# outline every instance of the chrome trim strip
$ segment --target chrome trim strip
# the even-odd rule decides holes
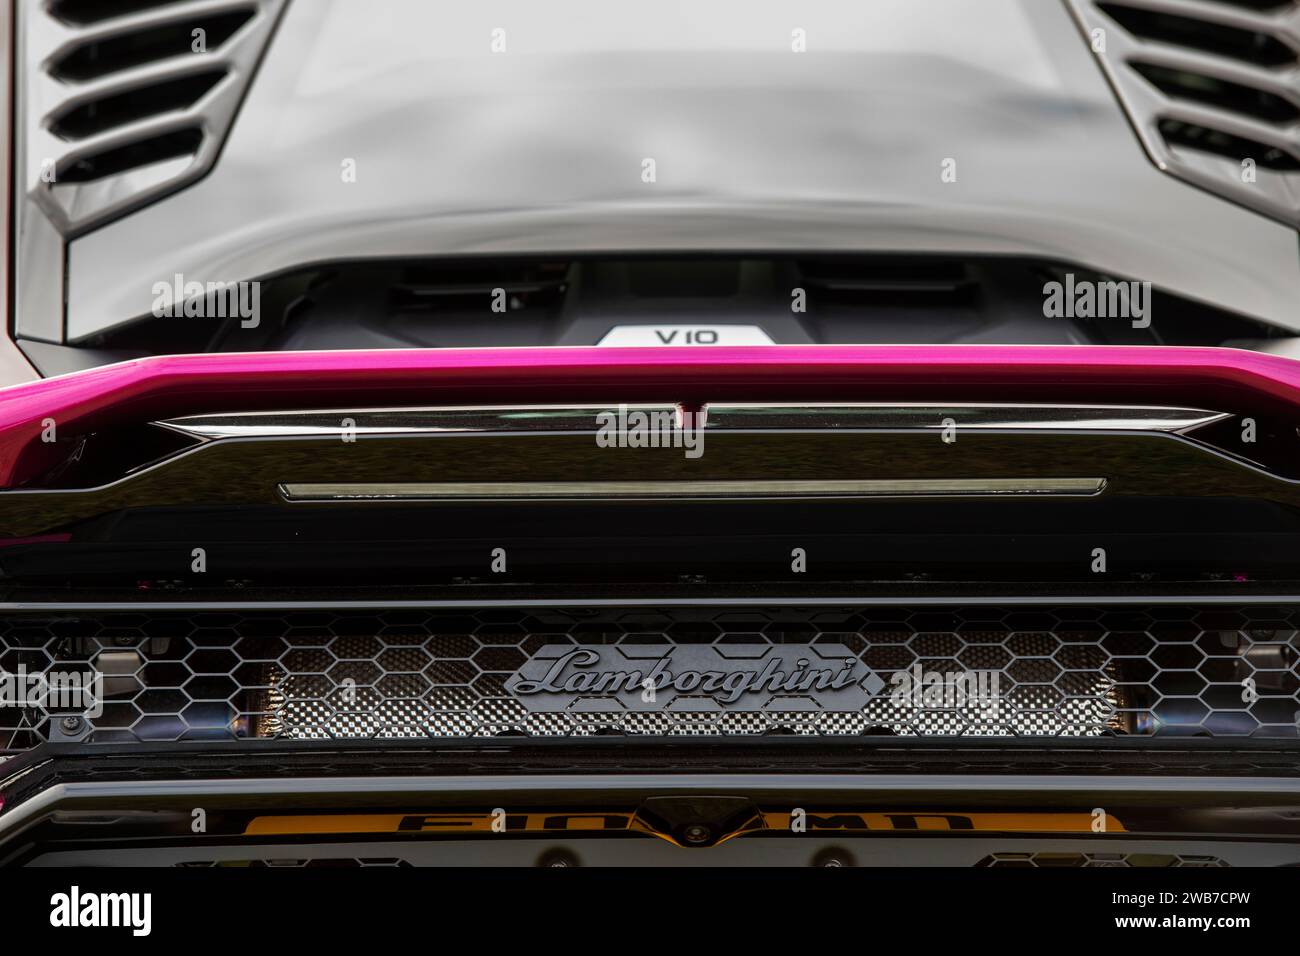
[[[963,429],[1187,431],[1228,417],[1226,413],[1167,407],[1056,405],[834,403],[813,405],[797,404],[718,403],[707,406],[707,430],[874,429],[942,430],[948,417]],[[277,437],[505,432],[597,431],[601,414],[617,411],[617,405],[539,405],[313,410],[258,412],[185,417],[156,423],[199,440],[245,437]],[[623,405],[627,410],[680,415],[679,406],[663,403]]]
[[[539,405],[511,407],[464,407],[392,408],[257,412],[187,417],[155,423],[200,440],[257,437],[287,438],[294,437],[335,437],[345,435],[400,435],[449,433],[595,431],[599,426],[596,416],[611,409],[607,406],[562,406]],[[652,413],[678,414],[676,404],[628,404],[625,408]]]
[[[857,429],[869,428],[942,430],[945,418],[952,418],[961,429],[1065,430],[1108,431],[1112,430],[1182,432],[1230,417],[1226,412],[1158,406],[1115,406],[1036,404],[912,403],[904,405],[880,403],[831,403],[818,405],[769,403],[721,403],[708,405],[708,426],[738,429],[844,428]]]
[[[731,499],[896,497],[933,496],[1089,496],[1099,494],[1107,484],[1104,478],[982,478],[974,479],[768,480],[423,482],[284,483],[279,486],[280,495],[292,502],[364,501],[431,501],[571,499],[598,500],[722,498]]]

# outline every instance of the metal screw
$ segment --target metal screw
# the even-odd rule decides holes
[[[682,835],[684,840],[689,843],[696,844],[700,844],[708,842],[711,836],[711,831],[707,826],[700,824],[693,824],[684,828]]]
[[[80,731],[82,726],[82,718],[75,716],[66,716],[60,719],[60,726],[63,732],[70,734],[76,733]]]
[[[816,867],[832,867],[836,868],[853,866],[853,859],[847,852],[836,848],[826,848],[817,854],[812,861],[812,865]]]

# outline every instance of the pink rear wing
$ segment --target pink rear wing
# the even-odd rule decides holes
[[[1247,414],[1289,415],[1300,410],[1300,360],[1234,349],[1139,346],[766,346],[737,348],[547,348],[398,350],[153,356],[0,390],[0,487],[18,487],[54,463],[54,446],[40,440],[51,420],[61,434],[76,434],[201,413],[410,405],[767,401],[966,401],[1168,405]]]

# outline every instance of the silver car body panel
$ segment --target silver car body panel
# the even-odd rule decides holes
[[[202,282],[247,280],[321,262],[372,257],[649,252],[872,252],[1035,256],[1153,285],[1300,332],[1300,245],[1294,228],[1172,178],[1151,163],[1063,0],[883,0],[863,5],[820,0],[795,7],[769,0],[668,1],[642,12],[589,0],[456,6],[414,0],[289,2],[214,169],[187,189],[73,239],[68,246],[65,340],[82,340],[151,312],[154,284],[178,274]],[[51,325],[48,301],[42,316],[21,316],[20,324]],[[944,182],[945,160],[955,160],[956,181]],[[654,182],[643,181],[646,159],[654,159]]]

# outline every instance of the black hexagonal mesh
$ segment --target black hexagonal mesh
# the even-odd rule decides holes
[[[485,611],[455,616],[424,611],[267,613],[263,612],[19,615],[0,618],[0,666],[6,673],[95,670],[105,675],[103,712],[86,723],[64,718],[57,709],[0,706],[0,751],[12,753],[51,739],[82,739],[89,743],[236,738],[320,740],[525,736],[802,734],[841,738],[862,735],[954,737],[1160,735],[1296,737],[1300,699],[1300,644],[1297,608],[1195,609],[1166,607],[1116,610],[1082,607],[1039,610],[977,607],[941,610],[764,609]],[[838,712],[795,695],[773,696],[762,709],[705,713],[654,708],[633,712],[533,712],[505,689],[511,674],[543,645],[568,644],[587,646],[618,644],[841,644],[887,684],[859,709]],[[995,697],[979,704],[906,700],[891,696],[891,678],[918,667],[924,672],[954,675],[980,671],[995,678]]]

